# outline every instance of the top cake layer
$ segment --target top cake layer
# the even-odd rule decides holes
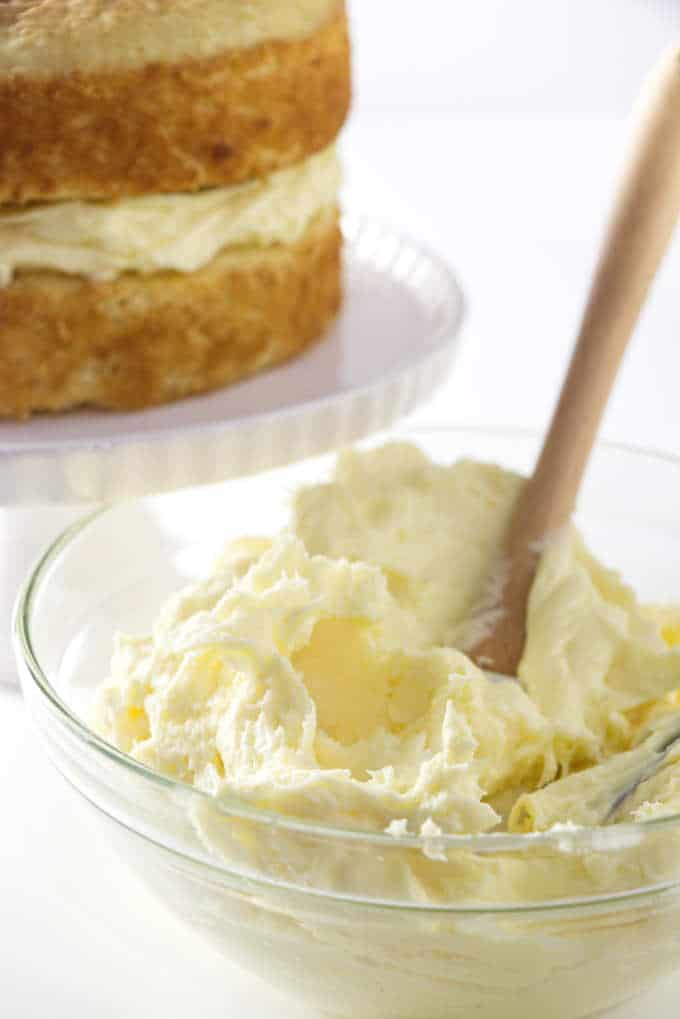
[[[339,6],[337,0],[175,0],[4,0],[0,0],[0,74],[9,75],[20,73],[41,76],[80,71],[131,69],[156,61],[164,62],[212,57],[226,50],[248,47],[270,40],[298,39],[311,34],[329,19]]]
[[[331,144],[346,118],[350,97],[349,43],[344,0],[151,0],[0,0],[0,204],[71,200],[112,200],[139,195],[198,191],[205,188],[232,186],[300,162]]]

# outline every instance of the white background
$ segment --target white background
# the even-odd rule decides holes
[[[402,225],[440,249],[458,269],[470,301],[463,346],[453,377],[418,417],[422,420],[542,425],[552,405],[577,321],[626,133],[624,119],[643,73],[667,42],[680,38],[680,3],[655,0],[354,0],[356,108],[345,138],[349,200],[360,209]],[[37,752],[17,695],[0,686],[0,1015],[9,1019],[160,1016],[169,1019],[283,1015],[295,1019],[304,1012],[275,997],[204,947],[147,897],[83,824],[80,807]],[[680,254],[676,242],[640,324],[604,426],[610,437],[680,452],[680,293]],[[621,1019],[670,1019],[678,1013],[680,982],[664,987],[657,997],[616,1014]],[[42,516],[39,524],[47,535],[51,521]]]
[[[368,210],[397,220],[434,243],[460,272],[470,303],[462,354],[451,382],[421,417],[480,423],[508,423],[543,426],[554,401],[577,323],[627,137],[626,118],[643,75],[669,43],[680,38],[680,2],[668,0],[451,0],[423,0],[413,3],[384,0],[355,0],[357,107],[347,134],[348,173]],[[680,452],[680,298],[680,238],[664,266],[629,353],[604,424],[606,436]]]

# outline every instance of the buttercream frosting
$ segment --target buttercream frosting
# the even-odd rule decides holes
[[[200,269],[226,247],[243,248],[296,243],[317,214],[336,202],[341,177],[335,148],[329,148],[298,164],[245,184],[184,194],[152,195],[130,198],[111,203],[73,201],[35,205],[25,209],[0,210],[0,286],[10,282],[15,272],[25,269],[44,269],[108,281],[127,271],[146,274],[167,270],[188,273]]]

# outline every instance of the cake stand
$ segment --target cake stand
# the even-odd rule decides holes
[[[13,680],[14,670],[8,641],[8,622],[16,590],[30,563],[58,532],[89,504],[207,484],[266,470],[330,450],[385,428],[423,402],[448,374],[456,349],[464,304],[458,283],[444,262],[415,242],[373,222],[347,217],[343,223],[345,238],[345,301],[339,318],[322,341],[288,363],[218,392],[138,413],[83,411],[57,416],[38,416],[26,422],[0,422],[0,678]]]

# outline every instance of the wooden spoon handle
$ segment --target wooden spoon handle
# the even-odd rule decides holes
[[[479,664],[515,676],[524,646],[527,601],[544,541],[567,523],[573,511],[580,484],[618,368],[661,260],[667,248],[680,213],[680,45],[663,59],[642,95],[643,104],[633,146],[614,207],[569,368],[546,440],[532,478],[528,481],[509,530],[504,555],[504,585],[497,628],[472,652]]]

